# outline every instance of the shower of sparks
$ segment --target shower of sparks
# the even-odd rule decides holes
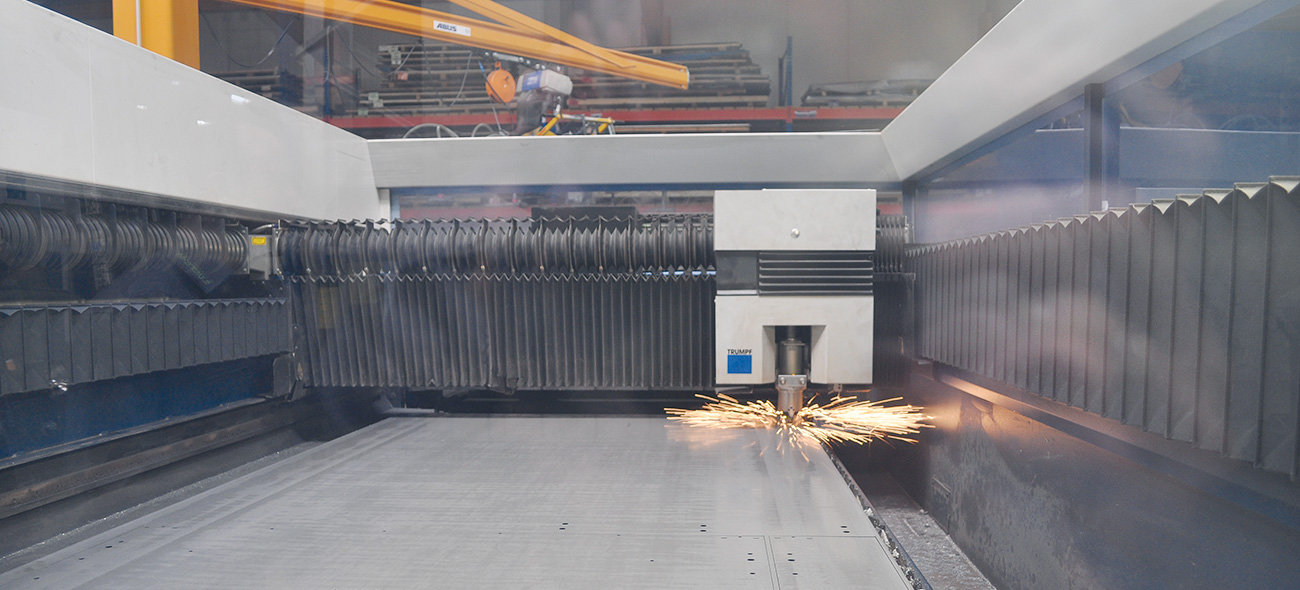
[[[750,428],[776,430],[786,442],[795,445],[805,441],[815,441],[826,444],[843,443],[866,444],[875,440],[888,441],[892,440],[915,443],[916,439],[910,437],[919,433],[921,428],[933,427],[923,421],[932,418],[923,414],[919,406],[905,405],[885,406],[902,398],[895,398],[878,401],[857,401],[856,396],[836,396],[823,406],[812,399],[791,419],[768,400],[742,402],[721,393],[716,398],[704,395],[695,396],[708,401],[701,409],[666,409],[669,418],[689,426],[719,429]]]

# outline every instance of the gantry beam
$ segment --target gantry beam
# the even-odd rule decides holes
[[[455,3],[500,21],[506,26],[467,18],[388,0],[228,0],[240,4],[330,19],[550,62],[655,84],[685,89],[689,83],[689,71],[683,66],[596,46],[495,3],[482,0],[453,0]]]
[[[113,0],[113,31],[116,36],[196,69],[200,69],[199,18],[198,0]]]

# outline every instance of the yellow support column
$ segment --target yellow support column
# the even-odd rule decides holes
[[[113,0],[113,16],[114,34],[118,37],[197,69],[200,65],[198,0]],[[139,16],[135,13],[138,4]],[[139,22],[139,35],[136,31]]]
[[[135,0],[113,0],[113,31],[115,36],[135,44],[139,44],[137,38]]]

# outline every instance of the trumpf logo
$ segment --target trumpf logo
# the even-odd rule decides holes
[[[454,34],[465,36],[471,36],[471,27],[459,25],[434,20],[434,30]]]
[[[726,374],[753,374],[752,349],[747,348],[743,349],[736,349],[728,348],[726,360]]]

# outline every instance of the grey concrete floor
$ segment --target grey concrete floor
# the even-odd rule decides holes
[[[0,575],[0,588],[717,588],[906,588],[861,507],[827,456],[818,449],[801,453],[780,446],[772,432],[690,430],[657,417],[457,417],[391,419],[303,452],[63,548]]]

